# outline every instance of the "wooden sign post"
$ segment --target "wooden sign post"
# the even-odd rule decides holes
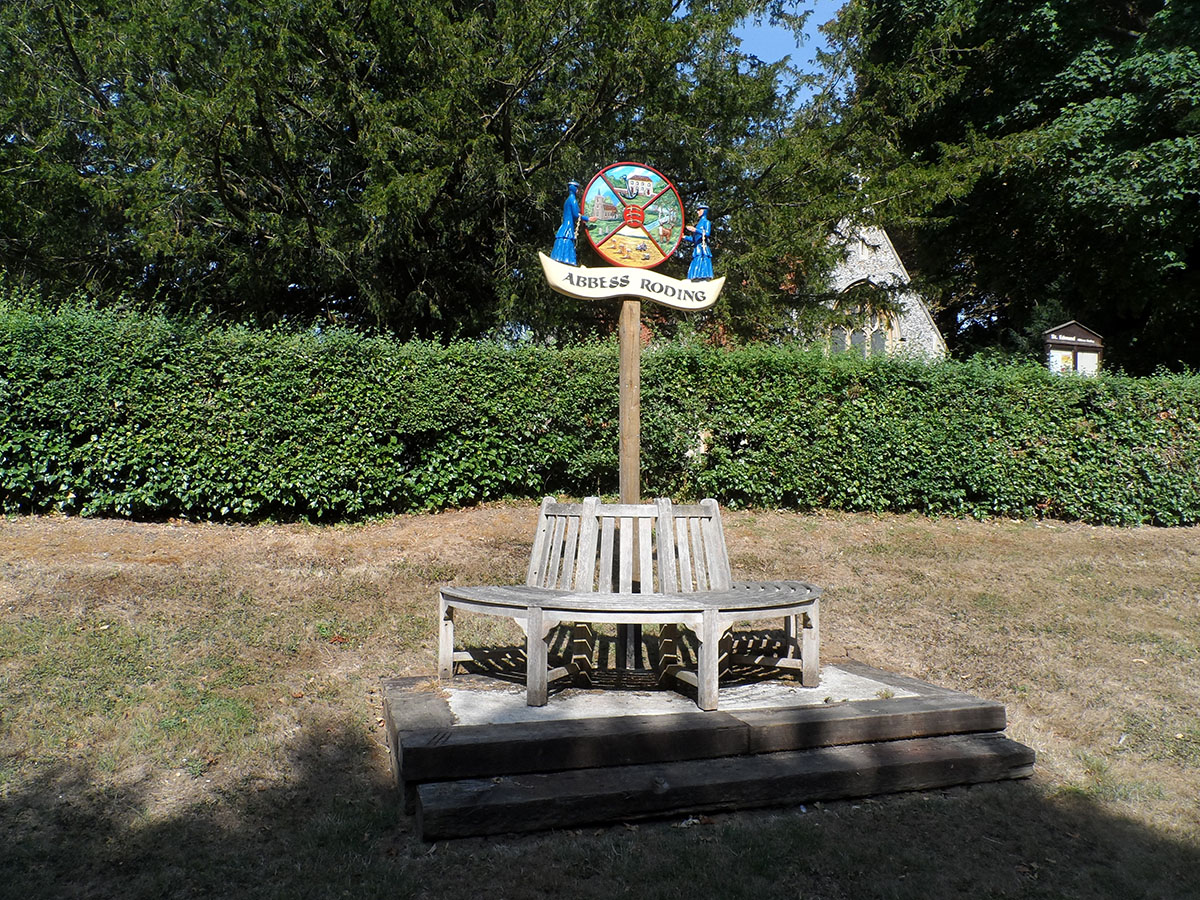
[[[640,504],[640,402],[641,302],[635,299],[623,299],[619,322],[619,497],[622,504]]]
[[[640,504],[640,404],[641,302],[635,299],[623,299],[619,321],[619,498],[621,504]],[[617,626],[616,665],[617,669],[641,668],[641,626],[634,624]],[[634,539],[634,578],[640,585],[639,557],[636,533]]]
[[[547,283],[557,292],[580,299],[622,299],[618,324],[619,350],[619,494],[621,504],[641,503],[640,452],[640,402],[641,298],[682,310],[701,310],[714,305],[726,279],[711,277],[711,262],[703,274],[680,280],[650,270],[672,256],[688,230],[693,231],[694,256],[703,255],[710,261],[707,220],[703,215],[697,229],[685,229],[683,204],[676,189],[664,175],[640,163],[623,162],[606,167],[589,182],[580,203],[577,183],[571,181],[552,255],[539,254]],[[640,626],[618,626],[617,666],[626,669],[628,660],[639,661]],[[586,223],[585,234],[596,253],[613,266],[593,268],[578,265],[574,244],[581,223]]]

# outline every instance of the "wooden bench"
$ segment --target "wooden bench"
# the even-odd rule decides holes
[[[591,661],[590,624],[660,625],[659,670],[661,677],[693,686],[700,709],[717,709],[723,635],[737,622],[782,618],[785,624],[783,654],[725,655],[725,663],[747,663],[796,671],[805,687],[819,682],[819,589],[803,581],[733,582],[718,507],[711,498],[695,505],[677,505],[666,499],[637,505],[603,504],[594,496],[579,503],[560,503],[549,497],[542,502],[525,586],[448,586],[439,592],[439,677],[451,678],[455,662],[470,656],[453,652],[455,609],[513,618],[526,630],[527,704],[545,706],[550,681],[587,671]],[[548,640],[552,627],[569,622],[576,626],[572,657],[564,665],[549,669]],[[698,645],[695,672],[681,666],[678,626],[690,628]]]

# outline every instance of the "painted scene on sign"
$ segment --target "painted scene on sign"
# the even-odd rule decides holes
[[[606,168],[593,178],[584,194],[583,211],[589,218],[586,232],[589,242],[605,260],[620,266],[646,268],[657,266],[672,254],[682,238],[684,227],[682,204],[674,186],[658,172],[641,164],[621,163]]]

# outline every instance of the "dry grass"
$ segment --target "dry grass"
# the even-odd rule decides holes
[[[519,504],[335,528],[292,526],[235,527],[38,518],[0,521],[0,897],[123,897],[496,896],[760,897],[786,884],[788,896],[835,898],[973,896],[1090,897],[1186,897],[1200,880],[1200,529],[1109,529],[1065,524],[758,512],[726,513],[726,529],[737,578],[805,578],[826,587],[823,617],[826,661],[844,656],[1005,702],[1012,736],[1039,751],[1033,780],[800,809],[721,816],[714,825],[683,829],[667,823],[428,846],[416,842],[390,791],[378,692],[379,678],[434,671],[434,593],[439,583],[520,582],[537,509]]]

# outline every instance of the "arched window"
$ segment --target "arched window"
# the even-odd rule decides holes
[[[838,297],[835,303],[836,309],[858,324],[848,327],[835,326],[830,333],[830,347],[832,352],[852,351],[862,355],[884,355],[894,349],[901,338],[894,302],[887,290],[865,278],[848,286]]]

